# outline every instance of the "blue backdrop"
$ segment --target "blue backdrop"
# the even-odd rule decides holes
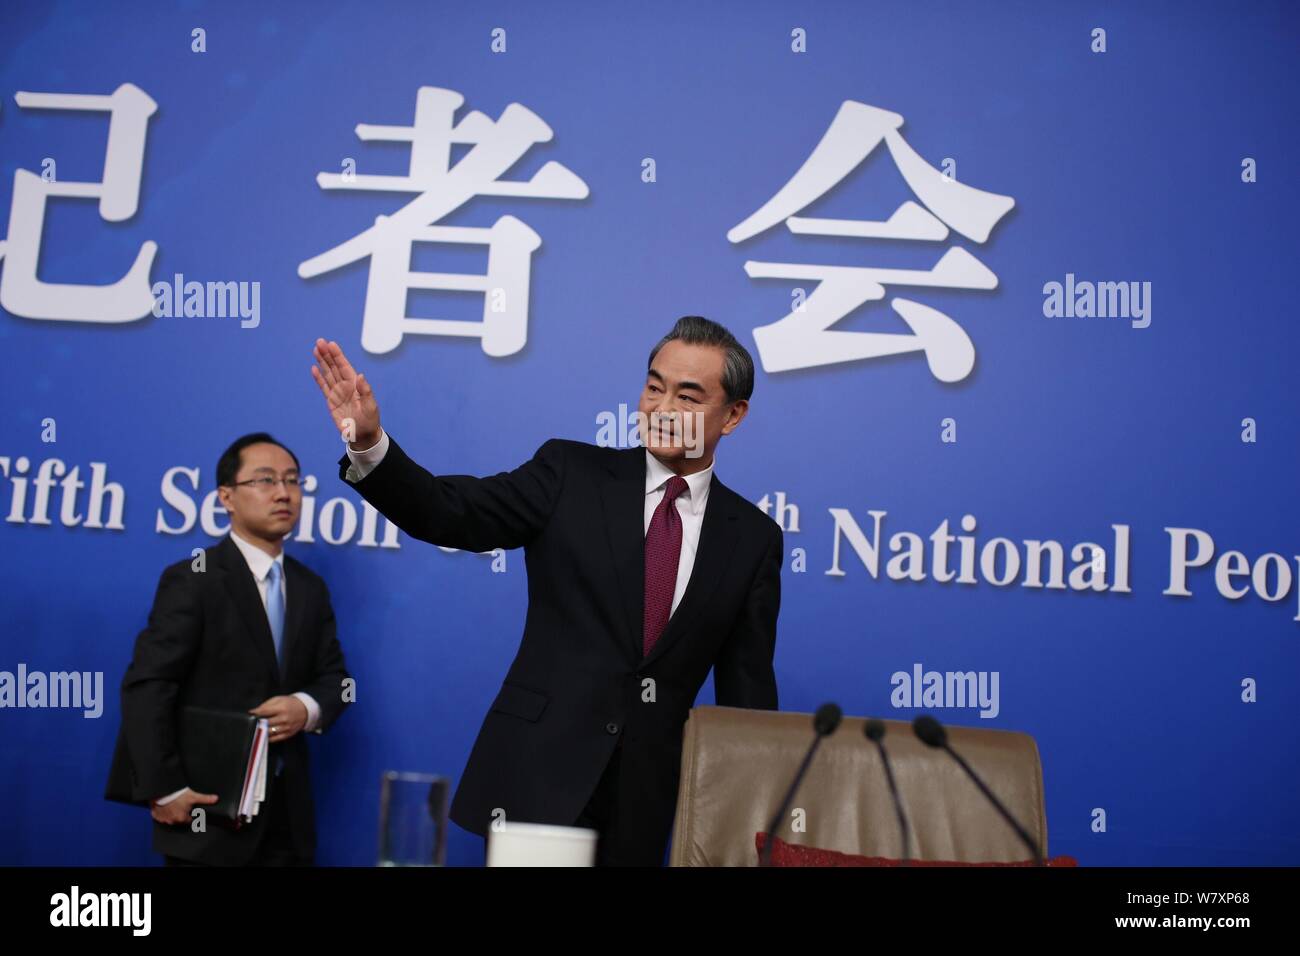
[[[445,551],[399,536],[399,548],[365,546],[344,521],[360,501],[335,475],[341,446],[308,370],[315,336],[336,339],[376,386],[387,429],[432,472],[486,475],[518,466],[549,436],[598,441],[602,417],[636,405],[649,348],[684,313],[724,322],[761,361],[753,330],[784,318],[816,281],[749,278],[746,261],[929,271],[947,248],[964,248],[996,276],[997,289],[887,288],[950,316],[975,348],[973,372],[941,382],[918,353],[759,372],[748,419],[718,448],[717,476],[754,502],[784,500],[787,555],[776,661],[782,709],[808,711],[833,698],[850,713],[909,719],[919,710],[896,706],[896,672],[997,672],[999,712],[928,706],[942,720],[1032,733],[1043,758],[1051,849],[1090,864],[1295,864],[1299,647],[1294,360],[1300,340],[1291,306],[1297,188],[1296,8],[1291,3],[656,3],[644,4],[49,3],[0,13],[0,218],[22,169],[55,183],[103,181],[109,114],[22,107],[18,92],[108,95],[129,82],[153,98],[135,215],[109,223],[90,200],[50,199],[38,243],[42,281],[93,285],[121,279],[146,240],[158,243],[149,281],[259,283],[257,324],[233,316],[146,316],[130,322],[63,321],[0,310],[6,403],[0,433],[1,670],[103,672],[105,703],[97,720],[76,709],[0,709],[0,863],[151,863],[148,814],[100,799],[118,720],[117,688],[163,567],[215,539],[183,513],[212,491],[216,456],[236,435],[267,428],[297,451],[316,512],[287,548],[329,582],[358,702],[313,749],[322,864],[373,863],[380,774],[388,768],[458,774],[521,635],[527,587],[521,551],[496,573],[490,557]],[[585,199],[478,194],[438,224],[482,228],[513,215],[541,237],[528,269],[526,344],[506,356],[488,355],[480,338],[410,333],[382,355],[360,344],[372,270],[366,258],[309,279],[297,269],[415,199],[415,192],[322,190],[318,172],[406,176],[411,144],[358,140],[357,124],[411,127],[421,86],[454,91],[490,121],[520,103],[553,130],[503,177],[523,181],[555,162],[585,183]],[[906,144],[959,183],[1015,199],[984,243],[953,231],[944,242],[797,234],[781,225],[734,244],[726,234],[774,196],[810,155],[846,100],[899,114]],[[890,579],[888,537],[957,527],[972,514],[977,548],[1004,536],[1025,556],[1025,539],[1105,545],[1106,591],[995,585],[976,565],[972,584],[919,580]],[[801,216],[885,221],[912,193],[884,144]],[[66,521],[57,484],[39,524],[31,479],[48,458],[121,485],[122,529],[86,527],[86,490]],[[1045,285],[1073,281],[1147,283],[1148,320],[1051,315]],[[1170,595],[1170,528],[1195,529],[1214,541],[1214,556],[1187,573],[1188,596]],[[488,247],[423,243],[410,264],[418,272],[484,274]],[[482,291],[411,293],[409,314],[473,322],[483,316]],[[835,330],[907,333],[907,326],[883,298],[842,316]],[[877,575],[849,544],[846,514],[871,538],[875,511],[883,511]],[[1215,562],[1232,549],[1263,572],[1225,578],[1248,592],[1233,600],[1216,585]],[[1112,524],[1128,528],[1129,591],[1115,591]],[[453,827],[449,862],[479,863],[481,841]],[[11,231],[0,277],[17,284],[19,236]]]

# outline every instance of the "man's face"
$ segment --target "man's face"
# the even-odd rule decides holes
[[[748,404],[744,399],[728,404],[722,384],[725,352],[721,347],[687,344],[675,339],[667,343],[657,353],[646,378],[638,409],[646,426],[642,430],[642,442],[656,458],[668,465],[682,461],[710,461],[720,437],[731,432],[746,415]]]
[[[269,541],[281,539],[291,531],[298,520],[302,497],[301,488],[278,480],[272,485],[241,483],[264,478],[280,479],[299,478],[298,468],[291,455],[280,446],[268,443],[256,443],[242,449],[240,466],[236,473],[234,486],[219,488],[219,497],[231,517],[232,527],[242,535],[253,536]]]

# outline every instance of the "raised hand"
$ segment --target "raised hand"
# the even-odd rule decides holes
[[[372,447],[380,438],[379,410],[372,390],[364,375],[356,373],[337,343],[318,338],[313,349],[317,364],[312,366],[312,375],[323,393],[332,418],[342,437],[357,451]]]

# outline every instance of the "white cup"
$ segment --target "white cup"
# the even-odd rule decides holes
[[[552,866],[591,867],[595,865],[597,832],[590,829],[552,825],[505,822],[501,829],[489,828],[487,867],[516,866]]]

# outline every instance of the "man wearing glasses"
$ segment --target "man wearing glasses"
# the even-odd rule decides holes
[[[351,698],[349,677],[337,637],[327,585],[303,564],[283,553],[283,541],[298,521],[302,497],[296,455],[265,432],[240,437],[219,458],[216,476],[220,501],[230,516],[231,534],[198,558],[181,560],[163,571],[147,626],[138,637],[121,689],[122,721],[106,794],[108,798],[149,805],[154,822],[153,848],[171,865],[306,865],[314,860],[315,832],[305,732],[322,732],[338,718]],[[252,713],[270,723],[267,798],[256,817],[236,831],[210,819],[195,827],[196,809],[216,802],[219,795],[196,792],[188,786],[177,738],[177,716],[185,705]]]
[[[745,418],[754,384],[753,358],[723,326],[699,316],[686,316],[650,350],[639,406],[638,424],[644,447],[610,448],[559,439],[548,440],[520,468],[488,477],[432,474],[414,462],[380,426],[377,402],[366,376],[355,373],[337,343],[316,340],[313,374],[347,446],[339,475],[411,537],[443,546],[478,552],[524,547],[530,601],[521,645],[482,725],[450,809],[453,821],[484,837],[497,820],[582,826],[598,831],[597,864],[659,866],[671,832],[679,779],[684,721],[711,669],[718,705],[776,710],[778,702],[773,664],[783,551],[782,527],[714,475],[714,450]],[[447,633],[437,640],[473,642],[474,634]],[[450,464],[456,449],[436,447],[437,459]]]

